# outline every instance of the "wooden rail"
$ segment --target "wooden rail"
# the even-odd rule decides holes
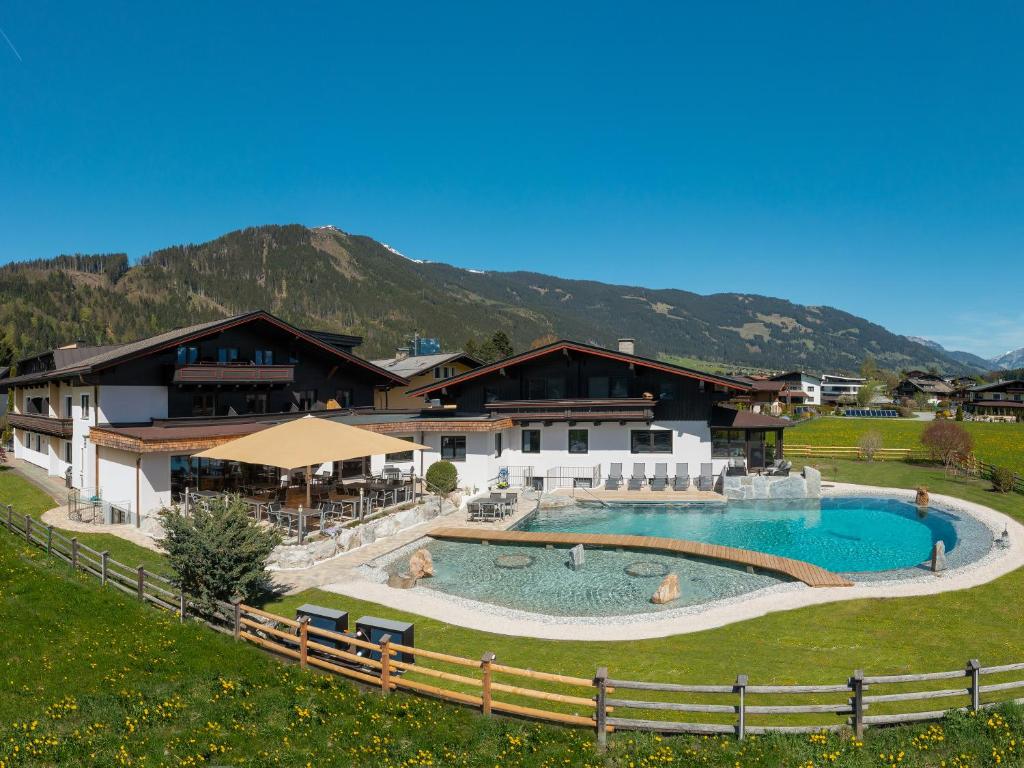
[[[823,684],[752,684],[744,674],[725,684],[636,681],[609,677],[607,668],[599,667],[593,679],[498,664],[493,652],[476,659],[394,643],[387,635],[378,642],[313,627],[304,619],[297,620],[240,603],[217,603],[217,617],[204,617],[207,625],[301,666],[340,676],[388,694],[398,689],[478,709],[485,715],[496,713],[594,730],[599,745],[603,746],[610,731],[639,730],[663,733],[732,734],[739,738],[772,732],[806,733],[849,729],[859,739],[868,727],[935,720],[956,709],[977,711],[1008,701],[1024,701],[1013,697],[1024,689],[1024,662],[984,666],[974,658],[958,669],[916,674],[866,675],[858,669],[846,681]],[[28,516],[15,515],[11,506],[0,505],[0,527],[71,566],[74,572],[87,573],[141,601],[195,618],[192,605],[165,576],[125,565]],[[403,654],[413,654],[413,662],[396,658]]]
[[[777,573],[801,581],[811,587],[850,587],[853,583],[834,573],[807,562],[754,551],[707,543],[660,537],[604,534],[484,530],[468,528],[445,527],[429,532],[430,537],[452,540],[522,544],[574,546],[580,544],[587,546],[664,551],[739,564]]]

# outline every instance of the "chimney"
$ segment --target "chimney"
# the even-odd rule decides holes
[[[618,346],[618,351],[622,353],[631,355],[635,354],[635,339],[631,338],[619,338],[617,342]]]
[[[401,347],[396,349],[396,360],[403,360],[409,357],[410,351],[408,347]]]

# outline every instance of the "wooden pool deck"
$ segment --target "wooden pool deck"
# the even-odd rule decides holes
[[[785,575],[812,587],[838,587],[853,586],[851,582],[834,573],[807,562],[749,550],[679,539],[645,536],[574,533],[484,530],[470,528],[442,527],[429,532],[430,537],[464,541],[569,546],[577,545],[673,552],[748,566]]]

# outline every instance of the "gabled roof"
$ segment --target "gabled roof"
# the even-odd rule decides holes
[[[716,428],[749,429],[768,428],[784,428],[794,425],[793,421],[774,417],[748,410],[742,410],[716,405],[712,410],[710,426]]]
[[[955,390],[952,386],[943,380],[931,378],[908,377],[900,384],[907,383],[922,392],[930,394],[951,394]]]
[[[259,320],[268,322],[326,352],[400,384],[409,383],[404,377],[381,369],[369,362],[322,341],[263,310],[256,310],[221,319],[177,329],[136,341],[108,348],[98,354],[52,370],[7,379],[5,384],[12,385],[47,381],[75,375],[89,374],[130,360],[173,347],[240,325]]]
[[[425,395],[449,386],[460,384],[501,369],[521,364],[533,359],[564,351],[582,353],[619,361],[715,384],[741,391],[750,391],[750,385],[737,379],[707,373],[644,357],[611,350],[593,345],[563,339],[480,367],[473,370],[408,391],[410,395]]]
[[[779,374],[771,377],[772,380],[783,380],[790,379],[795,377],[811,379],[821,382],[821,378],[818,376],[804,371],[796,370]]]
[[[376,366],[407,378],[421,374],[441,365],[461,361],[473,368],[481,366],[482,362],[468,353],[457,351],[457,352],[410,356],[399,358],[380,359],[371,361]]]
[[[1024,389],[1024,380],[1018,379],[1008,379],[999,381],[986,385],[979,385],[971,388],[971,391],[979,392],[990,391],[1003,388],[1012,385],[1017,385]]]

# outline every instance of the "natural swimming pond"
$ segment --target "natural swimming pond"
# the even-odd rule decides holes
[[[834,572],[886,571],[917,566],[929,558],[935,541],[943,540],[947,554],[953,552],[959,544],[958,517],[934,508],[921,511],[912,504],[897,499],[865,497],[791,501],[784,500],[677,504],[581,504],[561,509],[540,510],[516,527],[520,530],[636,535],[675,538],[747,549],[809,562]]]
[[[747,549],[803,560],[862,582],[923,576],[935,541],[943,541],[951,568],[979,560],[992,548],[992,531],[976,518],[932,507],[921,510],[909,503],[891,498],[867,497],[863,498],[828,498],[817,501],[772,501],[713,503],[578,504],[559,509],[540,509],[516,526],[519,530],[634,535],[683,539]],[[418,587],[452,596],[534,614],[587,617],[647,614],[729,599],[788,582],[782,575],[666,552],[586,547],[584,567],[576,572],[568,566],[568,548],[527,545],[505,545],[426,540],[434,560],[435,576],[419,580]],[[681,598],[666,605],[652,605],[650,597],[668,572],[679,576]],[[410,549],[389,556],[376,563],[388,575],[405,571]]]

